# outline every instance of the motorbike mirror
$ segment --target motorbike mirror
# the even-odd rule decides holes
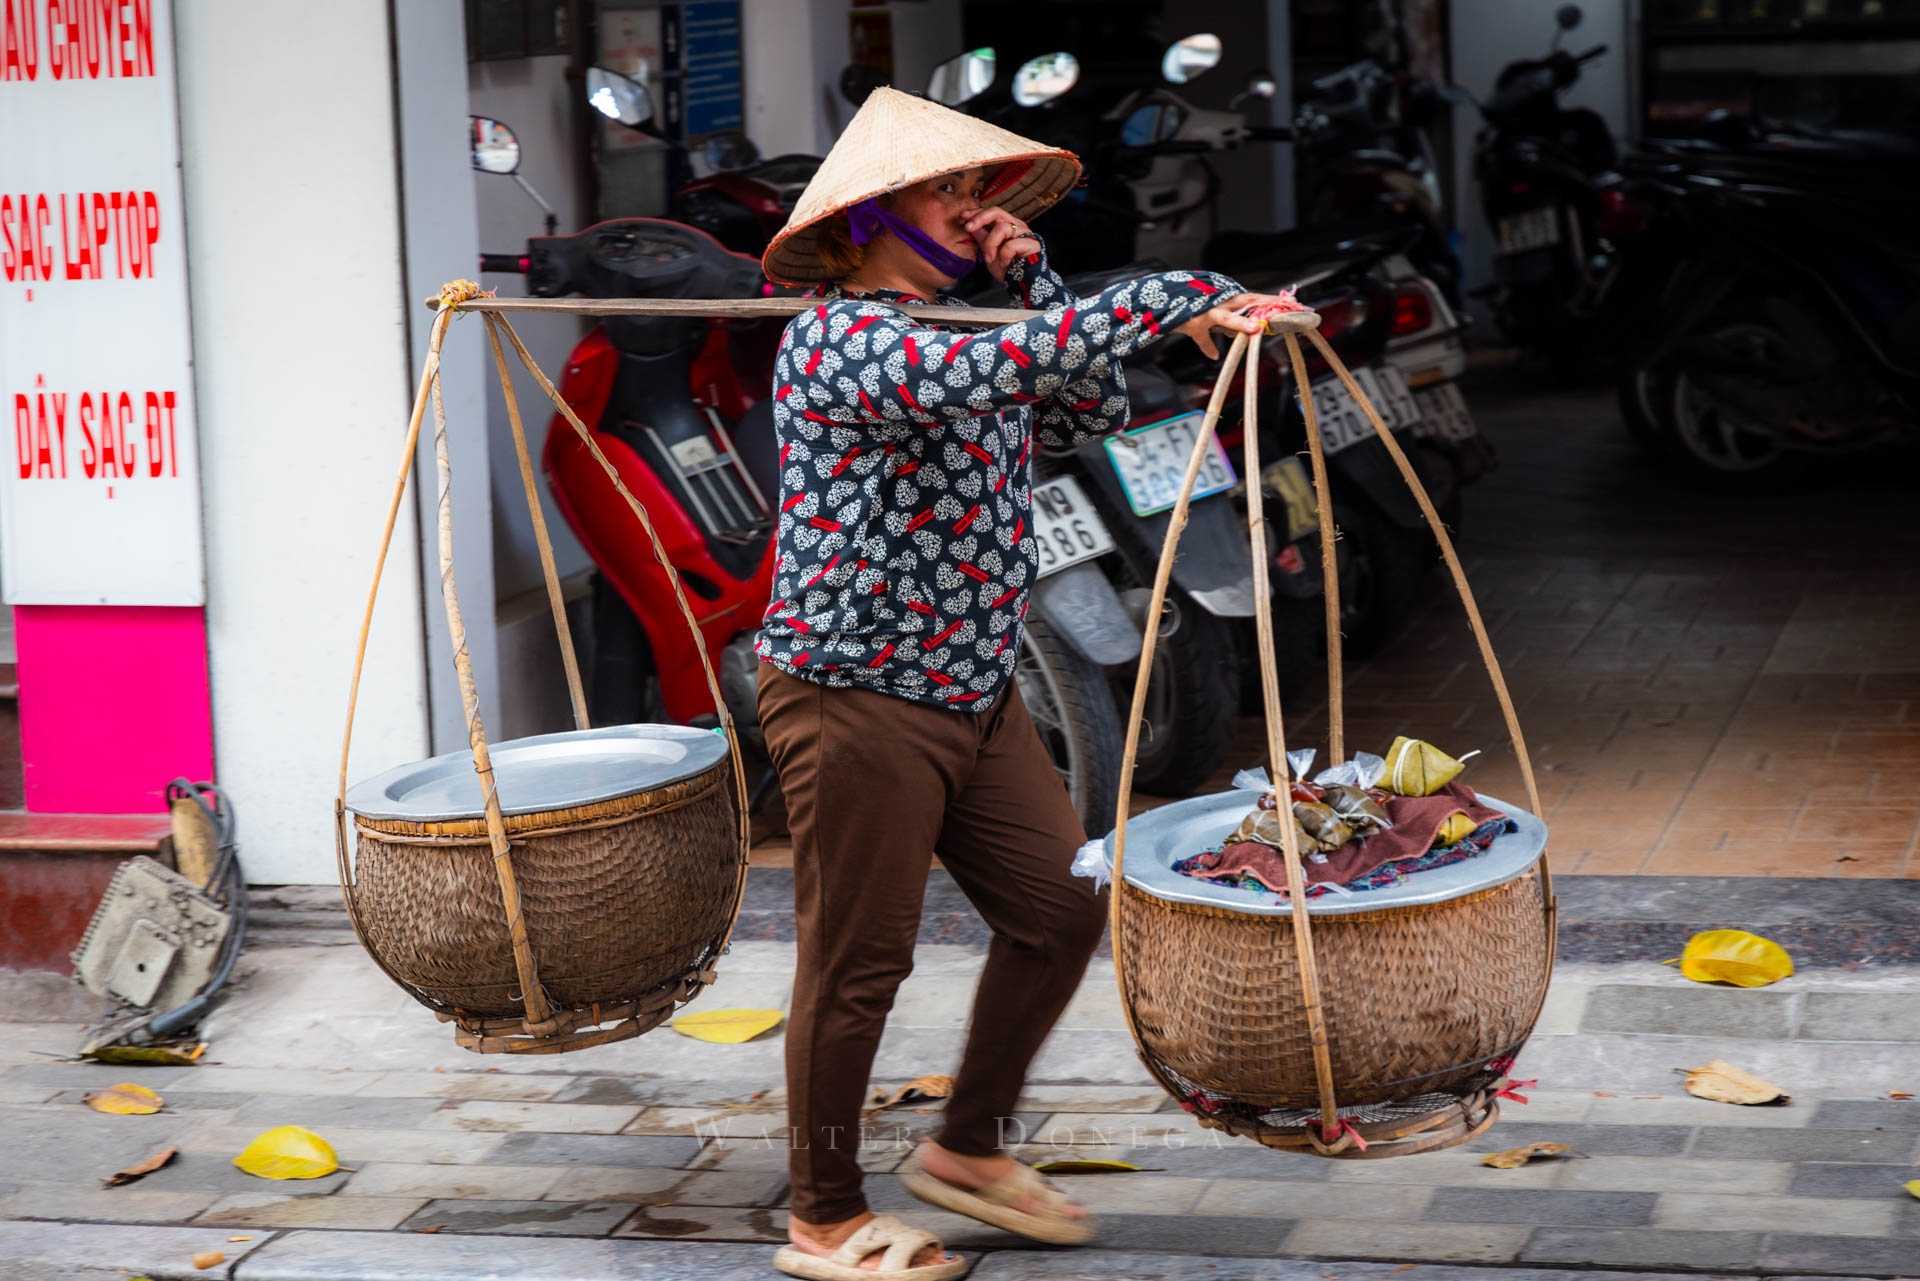
[[[513,174],[518,170],[521,159],[521,149],[514,131],[502,122],[481,116],[469,116],[470,148],[471,162],[473,169],[496,174]]]
[[[1201,33],[1185,37],[1169,45],[1162,58],[1162,76],[1171,83],[1182,84],[1189,82],[1217,66],[1222,56],[1222,42],[1215,33]]]
[[[589,104],[605,116],[631,127],[639,128],[651,122],[655,112],[650,93],[644,85],[629,77],[595,65],[587,70],[586,81]]]
[[[1570,31],[1580,26],[1584,17],[1582,9],[1576,4],[1566,4],[1559,7],[1555,14],[1557,26],[1564,31]]]
[[[963,53],[936,66],[930,76],[927,87],[927,97],[948,107],[957,107],[982,93],[993,84],[996,73],[996,55],[993,47],[981,47]]]
[[[1077,58],[1069,52],[1060,51],[1033,58],[1021,66],[1013,77],[1012,96],[1017,104],[1029,107],[1041,105],[1059,98],[1071,90],[1079,79],[1080,65]]]

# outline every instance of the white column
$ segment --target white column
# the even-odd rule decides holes
[[[385,0],[337,0],[322,12],[303,0],[198,0],[176,7],[182,148],[207,549],[208,619],[217,773],[240,813],[243,857],[252,882],[323,882],[334,878],[331,808],[347,685],[360,613],[400,447],[411,385],[396,159],[391,33]],[[403,508],[370,647],[355,743],[355,778],[426,754],[429,736],[415,508]]]

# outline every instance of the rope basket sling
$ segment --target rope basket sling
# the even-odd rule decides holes
[[[355,931],[376,964],[408,993],[455,1027],[456,1044],[480,1053],[556,1053],[627,1039],[650,1030],[711,983],[743,904],[749,841],[748,807],[739,739],[679,578],[648,516],[500,311],[482,310],[515,446],[577,730],[591,729],[579,668],[502,338],[581,439],[633,512],[674,588],[683,620],[692,631],[728,748],[722,759],[690,776],[602,801],[505,815],[478,700],[454,576],[450,461],[439,372],[443,340],[453,318],[481,295],[472,282],[452,282],[442,290],[363,615],[350,688],[335,808],[336,857],[343,894]],[[441,589],[483,813],[478,817],[420,821],[355,815],[357,859],[348,853],[348,768],[354,719],[375,603],[430,397],[433,406]]]
[[[1494,1124],[1512,1063],[1540,1015],[1553,965],[1556,907],[1545,851],[1527,872],[1500,885],[1436,902],[1316,916],[1309,909],[1295,824],[1280,822],[1290,909],[1283,918],[1172,900],[1128,883],[1125,862],[1133,777],[1158,629],[1145,628],[1128,725],[1112,844],[1111,947],[1122,1009],[1141,1060],[1164,1089],[1207,1126],[1281,1149],[1335,1158],[1382,1157],[1428,1151],[1466,1142]],[[1269,778],[1282,788],[1289,778],[1274,650],[1257,420],[1260,335],[1240,335],[1227,353],[1187,466],[1157,568],[1148,617],[1160,617],[1195,484],[1238,363],[1245,360],[1245,466]],[[1411,465],[1364,392],[1320,332],[1312,311],[1289,311],[1266,318],[1285,344],[1295,388],[1310,384],[1300,337],[1310,341],[1359,406],[1408,486],[1440,547],[1500,705],[1534,815],[1541,809],[1531,761],[1498,661],[1449,535]],[[1330,762],[1344,761],[1339,591],[1330,492],[1313,396],[1300,396],[1315,492],[1325,590]]]

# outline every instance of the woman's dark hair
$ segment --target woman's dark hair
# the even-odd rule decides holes
[[[843,213],[834,215],[819,224],[816,243],[816,252],[829,280],[843,280],[855,272],[864,263],[865,247],[853,243],[847,216]]]

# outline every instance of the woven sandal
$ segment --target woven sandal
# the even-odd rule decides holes
[[[1079,1245],[1092,1239],[1096,1231],[1092,1216],[1069,1217],[1061,1209],[1073,1200],[1028,1165],[1017,1163],[1008,1175],[980,1189],[966,1189],[937,1178],[924,1171],[916,1152],[901,1173],[902,1184],[910,1194],[927,1203],[1040,1242],[1059,1245]],[[1015,1209],[1024,1200],[1041,1205],[1040,1211]]]
[[[886,1278],[892,1281],[943,1281],[963,1275],[969,1266],[964,1258],[916,1267],[906,1266],[916,1253],[927,1246],[942,1247],[938,1237],[927,1230],[911,1227],[893,1215],[877,1215],[859,1228],[829,1256],[816,1256],[789,1245],[777,1250],[772,1263],[780,1272],[812,1281],[862,1281],[869,1278]],[[881,1250],[885,1252],[876,1270],[860,1267],[863,1260]]]

